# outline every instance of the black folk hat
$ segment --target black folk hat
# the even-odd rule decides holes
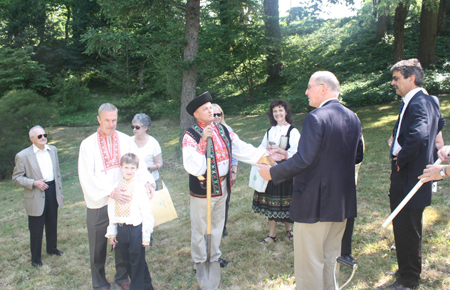
[[[208,102],[212,102],[212,97],[209,92],[205,92],[192,100],[186,107],[186,111],[191,115],[193,116],[194,112],[200,107],[206,103]]]

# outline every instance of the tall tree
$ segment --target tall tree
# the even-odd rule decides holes
[[[43,43],[45,35],[47,15],[48,8],[45,0],[12,0],[8,3],[3,5],[0,12],[3,24],[2,30],[5,44],[14,47],[35,46]]]
[[[390,3],[384,2],[381,1],[383,0],[373,0],[374,5],[376,2],[376,7],[374,7],[374,13],[376,14],[377,20],[377,32],[375,37],[375,41],[379,41],[385,36],[387,32],[388,26],[390,23],[390,14],[389,16],[390,8]]]
[[[225,76],[229,76],[241,90],[244,97],[247,102],[252,102],[254,97],[254,89],[262,79],[267,80],[267,69],[266,48],[267,40],[262,19],[264,15],[263,8],[257,1],[249,0],[222,0],[213,2],[209,6],[205,7],[205,15],[202,19],[201,36],[199,46],[202,62],[202,66],[199,66],[199,76],[203,81],[207,80],[211,82],[215,82],[214,78],[222,78]],[[220,23],[218,26],[218,19]]]
[[[272,83],[277,81],[280,77],[280,73],[282,69],[281,54],[280,46],[281,40],[281,35],[279,23],[279,6],[278,0],[264,0],[264,7],[265,19],[264,17],[267,43],[267,56],[268,74],[267,83]]]
[[[393,30],[394,35],[393,52],[393,62],[395,63],[403,59],[404,41],[404,36],[405,24],[406,20],[409,10],[410,4],[410,0],[403,1],[399,2],[396,8],[395,12]]]
[[[181,133],[186,131],[194,122],[194,118],[187,113],[185,109],[189,102],[194,99],[196,95],[197,73],[197,64],[195,63],[198,53],[198,45],[200,22],[200,0],[187,0],[186,5],[185,30],[184,62],[185,66],[183,71],[182,88],[181,108],[180,113],[180,129]]]
[[[184,29],[185,4],[181,6],[179,1],[138,1],[118,0],[98,0],[102,14],[108,21],[108,26],[95,29],[90,29],[82,35],[82,39],[86,41],[87,46],[86,52],[101,57],[104,61],[101,67],[109,82],[117,89],[125,89],[129,96],[137,92],[141,93],[145,92],[147,97],[159,96],[170,97],[179,101],[180,87],[175,85],[180,80],[181,68],[175,66],[181,62],[181,54],[180,50]]]
[[[444,31],[445,30],[446,16],[447,11],[450,7],[450,0],[441,0],[439,4],[438,18],[437,31],[438,34]]]
[[[422,65],[426,67],[427,66],[436,62],[436,56],[435,52],[437,32],[437,20],[438,2],[435,0],[423,0],[421,13],[420,18],[420,31],[418,52],[417,56]]]

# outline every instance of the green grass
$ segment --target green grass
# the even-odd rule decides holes
[[[0,253],[0,287],[4,289],[91,289],[88,242],[86,226],[86,208],[77,175],[78,150],[80,142],[96,130],[96,126],[86,127],[48,127],[49,143],[58,147],[66,207],[59,209],[58,247],[66,254],[61,257],[48,256],[44,251],[42,259],[44,266],[38,269],[31,267],[26,213],[23,206],[23,190],[9,181],[0,182]],[[358,211],[353,238],[353,252],[359,267],[349,289],[372,289],[379,285],[394,280],[386,272],[396,270],[396,255],[389,249],[393,242],[392,228],[383,229],[381,225],[389,214],[388,192],[389,184],[389,167],[387,139],[390,135],[396,119],[399,103],[392,103],[354,109],[361,119],[366,145],[366,153],[360,172],[358,187]],[[224,259],[232,261],[226,268],[221,269],[221,289],[293,289],[295,284],[293,264],[294,260],[292,244],[284,233],[284,224],[277,227],[279,242],[264,247],[257,242],[267,235],[268,229],[266,218],[251,211],[252,192],[247,185],[250,166],[240,163],[238,169],[238,179],[232,191],[228,226],[229,236],[222,240],[221,248]],[[179,130],[178,119],[162,119],[154,121],[150,134],[160,142],[163,152],[164,165],[162,175],[170,191],[179,218],[155,228],[153,247],[147,250],[146,256],[155,289],[198,289],[190,254],[190,234],[188,177],[177,154],[178,150]],[[439,192],[434,194],[432,206],[427,208],[424,217],[422,289],[450,289],[450,224],[449,195],[450,181],[439,182]],[[249,116],[227,116],[227,121],[243,140],[258,146],[269,125],[267,115]],[[106,269],[107,280],[112,281],[115,273],[113,255],[108,253]],[[443,115],[450,116],[450,96],[441,97]],[[296,114],[294,118],[295,126],[300,130],[305,114]],[[120,124],[117,129],[128,134],[132,134],[129,124]],[[349,275],[349,270],[341,268],[341,284]],[[450,135],[450,125],[444,129],[444,139]],[[89,118],[95,120],[95,111]]]

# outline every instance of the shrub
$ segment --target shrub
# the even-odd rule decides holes
[[[424,73],[425,73],[423,85],[423,87],[427,89],[428,93],[433,95],[446,94],[450,93],[450,73],[448,72],[440,72],[436,70],[427,69]]]
[[[176,98],[166,98],[159,93],[152,91],[148,90],[144,92],[138,92],[131,95],[127,98],[122,98],[117,105],[119,112],[119,118],[121,122],[130,122],[133,116],[138,113],[144,113],[148,115],[153,119],[157,119],[163,117],[169,117],[174,116],[179,117],[180,109],[180,101]]]
[[[22,149],[29,145],[28,130],[35,125],[40,125],[44,127],[51,121],[58,117],[54,104],[50,103],[43,97],[31,90],[14,90],[9,92],[0,99],[0,125],[0,177],[3,179],[10,173],[13,166],[15,154]]]
[[[91,96],[91,94],[86,82],[82,74],[74,74],[69,70],[68,72],[57,76],[54,80],[54,84],[57,94],[53,95],[53,99],[57,102],[60,109],[62,113],[71,113],[78,112],[84,109],[87,102]]]
[[[31,59],[32,55],[33,55],[31,47],[14,49],[7,47],[0,47],[0,95],[2,95],[8,91],[14,89],[30,89],[39,90],[45,87],[48,87],[50,83],[49,79],[49,74],[45,71],[44,66],[39,64]]]

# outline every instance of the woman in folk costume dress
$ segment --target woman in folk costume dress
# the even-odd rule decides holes
[[[253,198],[253,209],[255,213],[259,213],[268,217],[269,229],[269,235],[260,242],[263,244],[277,241],[276,230],[276,226],[277,222],[284,222],[287,236],[292,242],[293,236],[291,225],[292,221],[289,218],[289,214],[293,188],[293,178],[275,185],[272,181],[268,182],[265,192],[261,192],[255,191]],[[266,133],[259,148],[268,150],[274,160],[279,163],[291,157],[297,152],[297,148],[300,137],[299,131],[292,126],[292,115],[288,102],[281,100],[276,100],[271,103],[268,113],[272,127]]]

